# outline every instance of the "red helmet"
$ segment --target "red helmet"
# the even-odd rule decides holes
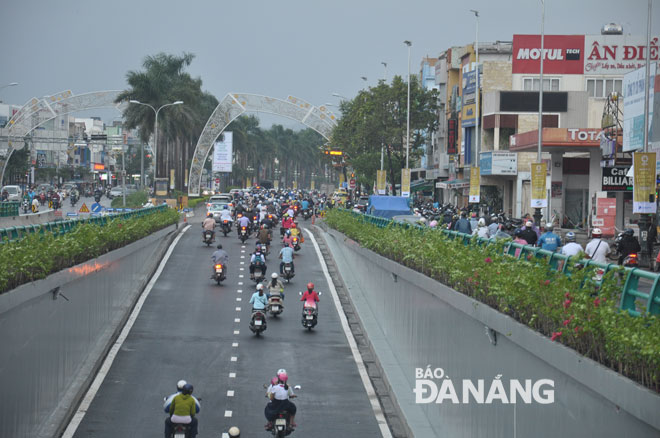
[[[309,290],[313,290],[314,288],[314,284],[311,282],[310,281],[307,285],[307,289]]]

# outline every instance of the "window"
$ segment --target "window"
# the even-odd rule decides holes
[[[622,79],[587,79],[587,90],[589,97],[603,98],[607,98],[612,92],[622,93]]]
[[[523,91],[539,91],[539,86],[540,78],[523,78]],[[544,78],[543,81],[544,86],[543,89],[545,91],[559,91],[559,78]]]

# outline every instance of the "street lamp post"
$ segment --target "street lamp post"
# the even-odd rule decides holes
[[[538,126],[538,134],[537,157],[537,163],[541,163],[542,159],[542,143],[543,139],[542,126],[543,91],[543,77],[544,55],[544,31],[545,9],[545,0],[541,0],[542,8],[541,38],[540,72],[539,83],[539,103]],[[535,208],[534,218],[537,225],[540,225],[540,221],[542,217],[541,208]]]
[[[476,124],[475,122],[476,140],[476,149],[475,164],[478,168],[480,157],[481,146],[480,139],[480,123],[479,100],[479,94],[480,96],[479,87],[479,41],[478,37],[479,23],[479,10],[469,10],[475,14],[476,20],[475,47],[476,57],[476,87],[475,108]]]
[[[408,46],[408,73],[407,96],[407,122],[406,127],[407,125],[406,148],[406,168],[409,168],[409,152],[410,130],[410,53],[412,42],[407,40],[403,42]]]
[[[154,137],[154,145],[153,149],[154,161],[154,174],[153,178],[154,182],[154,191],[155,189],[155,182],[157,175],[157,165],[158,167],[157,158],[157,151],[158,129],[158,115],[161,110],[166,107],[175,105],[179,105],[185,103],[182,101],[176,101],[171,103],[165,104],[156,109],[152,105],[145,103],[143,103],[137,100],[129,100],[129,103],[141,105],[151,108],[155,114]]]
[[[381,63],[384,67],[384,81],[387,82],[387,63],[385,62],[381,62]]]

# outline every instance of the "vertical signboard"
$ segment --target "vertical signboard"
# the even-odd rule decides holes
[[[315,190],[315,182],[312,178],[310,185],[310,190],[313,190],[311,191]]]
[[[410,197],[410,169],[408,168],[403,168],[401,174],[401,196],[406,197]]]
[[[653,89],[656,72],[656,64],[650,64],[650,83],[646,87],[645,74],[645,67],[626,74],[623,81],[624,107],[623,140],[623,152],[643,149],[644,125],[644,114],[645,92],[649,92],[649,118],[650,122],[649,129],[652,132],[654,97]]]
[[[294,180],[293,183],[293,190],[297,190],[298,188],[298,184],[296,180]]]
[[[377,192],[380,195],[385,195],[386,191],[386,171],[384,170],[377,170],[377,182],[376,186]]]
[[[222,140],[216,141],[214,147],[212,168],[213,172],[232,172],[233,152],[233,132],[224,132]]]
[[[633,196],[633,213],[656,213],[655,190],[656,192],[656,152],[646,153],[637,152],[633,154],[634,181]]]
[[[470,172],[470,178],[469,199],[469,203],[480,203],[480,167],[471,167]]]
[[[448,119],[447,132],[447,154],[457,154],[457,139],[458,135],[457,134],[458,120],[454,118]]]
[[[531,198],[531,208],[543,208],[547,207],[546,183],[547,169],[547,165],[546,161],[541,163],[532,163],[531,166],[532,189]]]
[[[275,179],[273,182],[273,187],[275,190],[279,190],[279,180]],[[312,183],[313,185],[313,180]]]

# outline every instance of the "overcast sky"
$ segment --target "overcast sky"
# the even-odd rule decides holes
[[[463,1],[423,0],[234,0],[21,0],[15,1],[1,0],[0,9],[0,86],[15,81],[21,85],[0,90],[0,101],[22,105],[29,99],[70,89],[76,94],[90,91],[126,88],[125,74],[129,69],[140,69],[143,58],[162,51],[177,54],[187,51],[197,55],[188,71],[203,80],[203,88],[220,99],[228,92],[247,92],[283,98],[290,94],[318,105],[338,102],[333,93],[351,97],[361,88],[374,84],[385,75],[381,62],[387,62],[388,77],[407,73],[407,50],[402,41],[412,40],[412,72],[418,71],[422,56],[436,56],[450,46],[470,44],[475,38],[475,19],[468,9],[480,10],[479,41],[511,41],[513,33],[541,33],[541,2],[536,0],[467,0]],[[647,0],[546,0],[545,34],[598,34],[602,25],[612,21],[623,25],[625,33],[646,35]],[[653,35],[660,34],[660,1],[654,0]]]

